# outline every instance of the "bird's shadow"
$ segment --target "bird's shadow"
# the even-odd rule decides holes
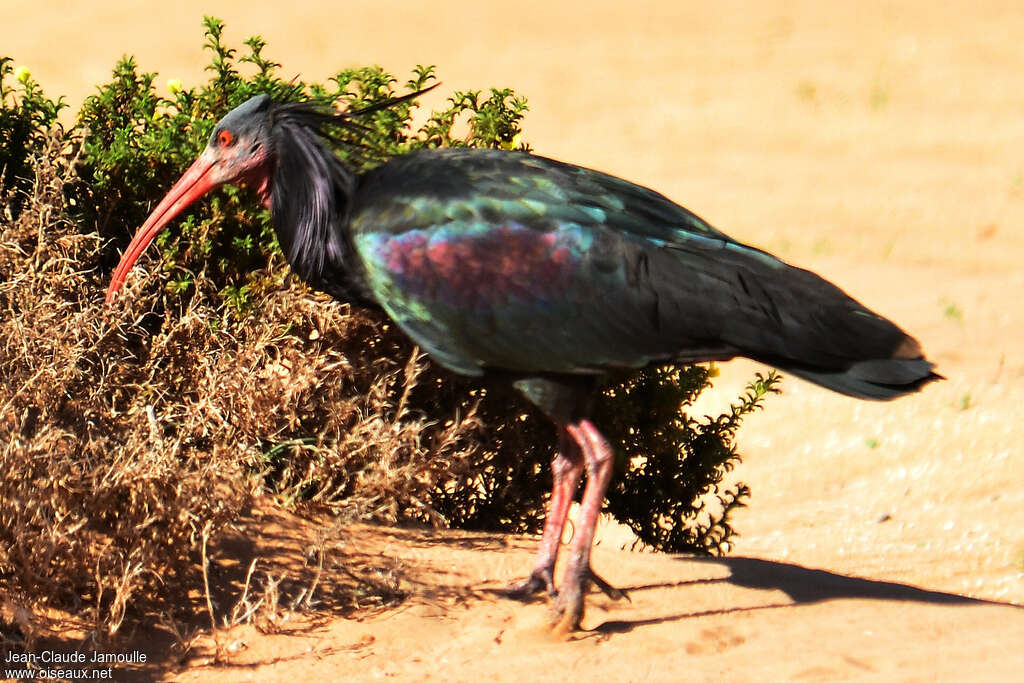
[[[598,625],[592,632],[601,635],[628,632],[642,626],[714,615],[803,606],[838,599],[860,599],[923,603],[939,605],[999,605],[1024,609],[1021,605],[979,599],[943,592],[924,589],[900,583],[854,577],[792,564],[747,557],[711,558],[678,557],[680,561],[704,564],[716,564],[726,567],[730,572],[729,576],[694,580],[623,587],[627,593],[700,584],[727,583],[742,588],[781,591],[788,595],[789,601],[686,612],[653,618],[629,620],[611,620]]]

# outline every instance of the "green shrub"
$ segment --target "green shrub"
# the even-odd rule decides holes
[[[56,125],[60,110],[64,107],[63,98],[54,101],[47,98],[26,67],[20,67],[16,73],[9,57],[0,57],[0,201],[4,206],[3,211],[5,220],[12,221],[17,217],[23,202],[23,196],[32,180],[30,157],[43,151],[52,128]],[[8,85],[8,77],[13,75],[18,85]]]
[[[739,482],[723,485],[724,476],[740,461],[733,441],[744,416],[763,407],[763,398],[770,393],[778,393],[778,376],[774,371],[765,377],[758,374],[728,413],[699,421],[688,415],[685,410],[710,383],[711,371],[703,366],[664,366],[645,369],[606,391],[597,405],[597,418],[619,450],[618,472],[609,491],[606,511],[632,529],[642,543],[656,550],[720,556],[730,547],[734,531],[728,517],[751,494],[748,486]]]

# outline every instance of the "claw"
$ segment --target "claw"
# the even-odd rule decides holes
[[[625,590],[614,587],[594,572],[588,567],[586,578],[595,585],[608,597],[613,600],[619,600],[625,598],[628,602],[632,602],[628,594]]]
[[[552,575],[549,573],[541,571],[534,571],[528,578],[521,582],[514,583],[507,588],[505,592],[506,596],[513,599],[524,601],[539,593],[545,589],[549,596],[555,597],[557,592],[554,586]]]

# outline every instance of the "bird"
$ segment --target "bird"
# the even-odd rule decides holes
[[[382,311],[436,362],[453,373],[504,382],[515,388],[555,424],[558,444],[552,461],[553,485],[537,554],[528,577],[508,587],[507,595],[524,600],[545,591],[554,601],[550,632],[565,637],[581,629],[585,593],[593,584],[615,599],[624,595],[592,570],[590,558],[596,524],[613,471],[614,449],[589,415],[603,376],[659,364],[684,364],[748,357],[838,393],[862,399],[889,400],[915,392],[940,377],[914,338],[821,277],[736,240],[658,192],[605,173],[517,150],[454,148],[415,151],[358,173],[336,154],[337,130],[359,130],[359,117],[422,94],[423,90],[358,109],[340,112],[324,103],[281,101],[260,93],[233,109],[216,124],[205,148],[138,229],[113,273],[105,299],[111,304],[141,253],[178,213],[212,189],[228,183],[253,187],[270,213],[278,241],[292,271],[308,285],[342,302]],[[576,526],[557,587],[554,577],[564,526],[585,469],[587,476]]]

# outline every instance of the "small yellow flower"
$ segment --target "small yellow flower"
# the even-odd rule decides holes
[[[166,84],[167,89],[170,93],[175,95],[182,91],[183,87],[182,81],[179,79],[169,79]]]
[[[27,83],[31,76],[31,72],[29,68],[23,65],[16,68],[14,72],[14,75],[17,80],[23,84]]]

